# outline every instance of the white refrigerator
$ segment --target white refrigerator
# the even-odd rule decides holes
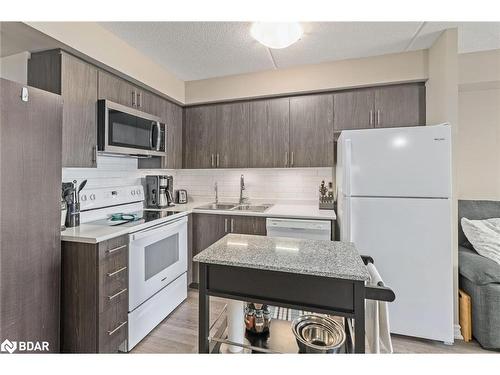
[[[372,256],[384,282],[394,290],[397,299],[389,305],[391,329],[393,333],[442,341],[452,343],[454,338],[453,315],[453,276],[451,213],[451,131],[448,124],[443,125],[380,129],[371,129],[342,131],[338,140],[336,174],[337,197],[338,201],[337,214],[341,241],[354,242],[360,254]]]

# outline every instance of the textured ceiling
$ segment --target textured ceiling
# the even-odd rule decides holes
[[[452,27],[459,27],[459,52],[463,53],[494,49],[500,49],[500,23],[474,22],[449,23],[441,22],[315,22],[302,23],[305,32],[301,40],[286,49],[278,50],[269,50],[251,37],[249,31],[251,23],[241,22],[105,22],[100,24],[180,78],[187,81],[280,68],[352,58],[357,58],[429,48],[443,30]]]

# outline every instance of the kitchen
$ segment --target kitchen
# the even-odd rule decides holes
[[[458,126],[458,98],[465,109],[468,104],[458,91],[463,85],[470,93],[479,83],[460,83],[452,73],[473,51],[478,58],[500,46],[477,49],[467,24],[449,27],[444,23],[366,23],[365,33],[378,30],[388,36],[375,53],[366,52],[360,41],[357,51],[338,59],[308,45],[308,39],[325,46],[334,29],[331,23],[292,23],[289,33],[299,26],[301,33],[287,48],[270,46],[258,38],[270,31],[265,23],[90,22],[86,23],[2,22],[2,37],[10,51],[2,54],[2,124],[13,124],[21,120],[32,127],[18,134],[13,126],[2,125],[2,239],[2,302],[15,301],[15,310],[2,310],[2,338],[21,342],[27,338],[48,341],[51,353],[168,353],[327,352],[319,346],[331,346],[330,352],[381,353],[482,353],[495,348],[472,328],[475,340],[467,341],[459,292],[463,293],[457,241],[460,199],[495,199],[495,194],[459,194],[458,186],[469,187],[456,172],[461,169],[467,125]],[[118,38],[127,45],[113,56],[85,46],[65,29],[101,36],[103,45]],[[238,31],[253,52],[239,51],[240,71],[216,57],[233,43],[230,31]],[[196,62],[198,44],[192,41],[207,33],[215,50]],[[171,46],[153,57],[146,42],[158,32]],[[388,49],[391,32],[404,34],[411,47]],[[21,186],[41,198],[36,202],[20,201],[17,188]],[[157,61],[173,50],[184,37],[184,49],[161,65]],[[42,312],[37,323],[27,324],[30,306],[39,306]],[[152,69],[137,69],[122,60],[127,54]],[[164,73],[163,80],[151,78],[168,65],[177,77]],[[313,326],[327,331],[322,339],[309,337]],[[339,31],[357,40],[355,24]],[[38,276],[22,281],[18,275],[29,273],[32,266]],[[20,224],[26,217],[34,223],[29,233]],[[9,68],[15,57],[21,73]],[[20,136],[27,140],[29,147],[18,147]],[[320,55],[306,60],[308,48]],[[22,273],[10,272],[21,261]],[[221,34],[227,45],[216,47]],[[11,294],[17,287],[30,293]],[[51,250],[43,253],[31,250],[40,247]]]

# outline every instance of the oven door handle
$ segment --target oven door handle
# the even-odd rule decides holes
[[[176,228],[187,223],[186,218],[181,218],[174,221],[170,221],[160,225],[160,226],[149,229],[131,234],[130,238],[132,242],[133,241],[157,234],[176,232],[175,227]]]

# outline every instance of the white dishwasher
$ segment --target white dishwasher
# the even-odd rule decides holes
[[[323,240],[331,240],[331,228],[332,222],[328,220],[316,220],[273,218],[267,218],[266,221],[267,236],[272,237],[287,237],[304,239]]]

